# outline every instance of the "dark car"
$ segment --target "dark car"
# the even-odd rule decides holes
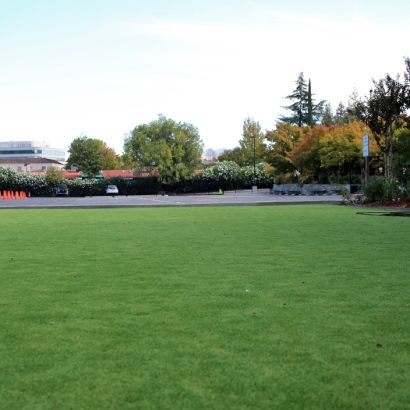
[[[66,184],[58,184],[56,188],[56,195],[59,196],[68,196],[68,188]]]

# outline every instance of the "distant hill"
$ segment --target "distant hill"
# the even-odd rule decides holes
[[[221,154],[226,150],[229,148],[223,148],[217,149],[207,148],[209,149],[205,149],[203,153],[204,156],[208,156],[217,157]]]

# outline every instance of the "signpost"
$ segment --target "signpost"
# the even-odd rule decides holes
[[[369,181],[369,138],[367,134],[363,136],[363,156],[365,159],[365,182],[368,183]]]

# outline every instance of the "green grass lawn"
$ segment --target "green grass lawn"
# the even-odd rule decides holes
[[[7,409],[327,409],[410,409],[410,301],[409,236],[410,218],[357,215],[358,207],[305,206],[218,207],[148,209],[0,210],[0,409]]]

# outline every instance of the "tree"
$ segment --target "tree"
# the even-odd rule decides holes
[[[313,127],[314,123],[313,114],[313,104],[312,99],[311,84],[311,80],[309,79],[308,87],[307,106],[307,125]]]
[[[341,126],[330,127],[319,143],[320,147],[319,152],[321,167],[326,169],[335,168],[340,168],[346,164],[358,164],[362,159],[362,138],[364,134],[369,134],[370,151],[373,155],[376,154],[377,148],[375,141],[368,127],[362,122],[353,121],[352,123],[345,124]]]
[[[107,170],[117,170],[121,168],[120,165],[120,160],[115,151],[107,146],[106,143],[101,141],[103,148],[104,152],[103,153],[103,162],[102,169]]]
[[[322,119],[322,125],[330,126],[334,124],[334,117],[332,108],[330,103],[327,103],[324,105],[324,109]]]
[[[395,161],[400,169],[404,165],[410,165],[410,129],[403,127],[394,132],[394,144],[396,153],[398,158]]]
[[[64,177],[63,172],[56,167],[54,166],[52,166],[48,168],[46,174],[46,178],[47,182],[53,185],[55,185],[61,183],[64,179]]]
[[[308,125],[312,126],[318,122],[319,122],[323,114],[323,107],[326,101],[321,101],[317,104],[314,103],[313,95],[311,89],[311,83],[310,78],[308,86],[306,83],[303,72],[300,72],[296,82],[296,88],[291,95],[286,96],[285,98],[295,102],[288,106],[283,106],[281,107],[291,111],[293,113],[290,117],[281,116],[280,121],[289,123],[300,127],[304,125]]]
[[[282,173],[287,173],[295,171],[296,169],[293,164],[290,153],[294,148],[297,142],[301,140],[304,134],[312,129],[308,126],[300,127],[286,123],[277,123],[275,130],[265,132],[268,143],[267,158],[267,162],[275,168],[275,172]]]
[[[69,167],[73,164],[77,164],[78,168],[85,173],[89,174],[89,176],[93,176],[99,173],[102,168],[103,170],[104,159],[104,149],[102,141],[95,139],[88,138],[87,136],[81,135],[73,140],[68,150],[70,154],[66,166]]]
[[[345,110],[344,114],[347,119],[345,123],[348,123],[354,121],[360,121],[360,117],[357,112],[356,110],[356,106],[361,103],[363,103],[363,101],[359,95],[356,89],[357,88],[354,88],[348,99],[348,104]]]
[[[399,128],[408,108],[409,82],[405,80],[404,85],[400,81],[400,77],[398,74],[395,79],[386,73],[385,77],[378,81],[372,80],[374,88],[370,90],[369,97],[366,97],[365,101],[358,101],[354,107],[357,114],[365,124],[366,123],[372,132],[379,148],[384,153],[385,161],[385,177],[390,180],[393,175],[392,171],[393,159],[393,134],[395,129]]]
[[[337,126],[342,126],[345,124],[349,123],[349,119],[347,111],[345,105],[341,102],[337,105],[336,112],[334,118],[334,124],[339,125]]]
[[[241,167],[245,166],[248,162],[248,160],[243,150],[239,147],[236,147],[230,150],[226,150],[221,154],[218,157],[218,161],[222,162],[223,161],[232,161],[234,162]]]
[[[179,122],[169,119],[162,115],[158,115],[158,119],[146,124],[142,124],[135,127],[124,139],[124,148],[125,158],[132,160],[134,172],[138,175],[145,171],[150,172],[155,172],[161,182],[166,183],[177,181],[185,178],[195,171],[196,167],[200,164],[201,155],[203,151],[203,144],[199,135],[198,129],[191,124]]]
[[[404,83],[405,93],[404,102],[406,110],[410,110],[410,58],[405,58],[405,68],[406,70],[404,74]],[[410,116],[408,112],[407,111],[407,115],[405,117],[406,122],[407,126],[410,130]]]
[[[320,146],[320,142],[329,131],[329,128],[323,125],[319,125],[306,133],[301,140],[297,142],[294,149],[290,153],[291,160],[295,167],[300,170],[305,169],[310,171],[319,173],[321,164],[319,152]]]
[[[223,161],[215,163],[216,164],[203,170],[201,174],[201,178],[205,181],[235,182],[237,179],[240,171],[240,167],[236,163],[232,161]]]
[[[298,77],[296,81],[296,87],[292,94],[285,97],[285,98],[295,102],[290,105],[281,107],[292,112],[292,115],[288,117],[281,116],[280,120],[300,127],[304,124],[306,124],[307,95],[307,85],[304,76],[303,72],[300,72]]]
[[[265,137],[261,130],[260,124],[251,117],[247,117],[244,121],[243,125],[243,129],[242,138],[239,142],[241,150],[245,159],[245,163],[242,165],[252,165],[254,162],[254,158],[256,163],[263,162],[266,154],[266,147],[264,143]]]

